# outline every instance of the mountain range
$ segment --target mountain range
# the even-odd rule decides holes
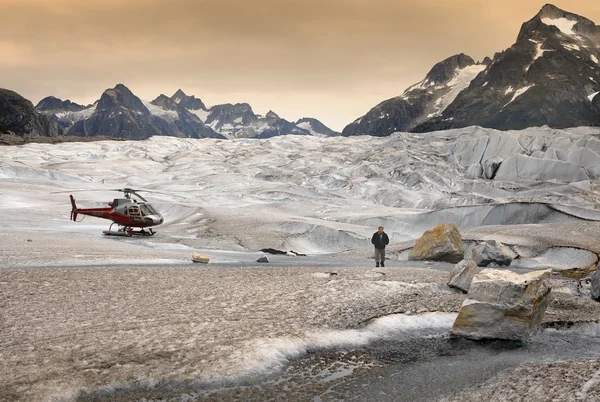
[[[34,107],[32,103],[15,92],[8,90],[0,90],[0,134],[11,132],[18,135],[83,137],[90,138],[101,136],[105,137],[135,140],[145,139],[157,135],[190,138],[267,138],[280,135],[294,134],[299,135],[332,136],[340,135],[314,118],[304,118],[295,123],[287,121],[270,110],[265,116],[256,115],[248,103],[214,105],[208,109],[201,99],[187,95],[180,89],[170,97],[162,94],[150,102],[143,101],[134,94],[124,84],[118,84],[113,88],[105,90],[99,100],[89,105],[80,105],[69,100],[62,100],[52,96],[44,98]]]
[[[600,125],[600,54],[600,28],[588,19],[560,9],[547,3],[533,18],[523,24],[515,42],[511,47],[479,63],[464,54],[452,56],[435,65],[422,81],[406,89],[402,95],[382,102],[343,129],[343,136],[362,135],[386,136],[398,131],[425,132],[465,127],[474,125],[502,130],[518,129],[547,125],[553,128]]]
[[[449,57],[433,66],[424,79],[408,88],[399,96],[383,101],[343,129],[341,136],[365,135],[387,136],[395,132],[427,132],[474,126],[504,130],[544,126],[559,128],[600,125],[600,27],[588,19],[546,3],[533,18],[522,24],[515,43],[509,48],[479,62],[463,53]],[[202,100],[178,90],[172,97],[161,95],[149,102],[142,101],[121,83],[106,90],[94,104],[85,106],[51,97],[44,98],[36,106],[12,91],[0,89],[0,131],[26,135],[56,136],[62,133],[71,136],[91,138],[99,136],[128,139],[142,139],[157,135],[191,138],[265,138],[289,134],[325,136],[340,135],[315,119],[305,118],[292,122],[285,120],[272,111],[263,116],[255,114],[248,103],[224,104],[207,107]]]

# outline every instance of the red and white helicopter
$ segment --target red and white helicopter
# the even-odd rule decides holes
[[[78,208],[73,195],[70,195],[71,205],[72,203],[71,220],[77,222],[77,216],[80,214],[111,220],[112,222],[108,230],[102,231],[105,235],[128,236],[138,235],[151,236],[156,233],[151,227],[159,225],[163,223],[164,219],[159,212],[148,203],[149,202],[135,191],[142,191],[129,188],[115,189],[110,191],[120,191],[124,193],[124,198],[116,198],[111,202],[108,203],[109,207],[93,208]],[[137,196],[142,202],[132,199],[131,195]],[[118,226],[117,230],[112,229],[115,224]],[[140,230],[134,230],[134,228],[140,228]],[[146,231],[144,228],[150,228]]]

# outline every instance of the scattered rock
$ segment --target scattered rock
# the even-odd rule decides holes
[[[457,227],[454,223],[438,224],[431,229],[424,232],[422,236],[416,241],[415,245],[408,256],[409,260],[426,260],[443,261],[457,263],[464,259],[464,249],[461,237]]]
[[[259,258],[258,257],[257,262],[262,263],[269,263],[268,257],[264,256]]]
[[[513,259],[514,253],[507,247],[503,244],[494,240],[487,241],[478,243],[471,251],[472,258],[475,262],[477,266],[486,267],[493,264],[499,266],[509,266]]]
[[[476,340],[487,339],[496,339],[520,341],[525,341],[538,330],[549,302],[548,296],[551,290],[551,270],[546,270],[520,275],[510,271],[503,270],[485,269],[474,277],[469,290],[467,296],[460,309],[451,331],[452,335]]]
[[[207,257],[201,254],[194,252],[192,256],[192,261],[196,263],[209,263],[210,259]]]
[[[271,248],[265,248],[260,250],[262,252],[275,255],[286,255],[287,253],[287,252]]]
[[[448,286],[454,288],[458,289],[465,293],[467,293],[471,285],[473,279],[478,272],[479,274],[479,269],[476,263],[472,260],[462,260],[454,267],[450,274],[448,282]]]

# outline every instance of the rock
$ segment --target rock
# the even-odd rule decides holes
[[[467,293],[471,285],[472,280],[477,273],[479,273],[479,269],[476,263],[472,260],[462,260],[454,267],[450,274],[448,282],[448,286],[454,288],[458,289],[465,293]]]
[[[196,263],[207,263],[211,260],[209,258],[201,254],[194,252],[192,256],[192,261]]]
[[[264,263],[269,263],[268,257],[264,256],[259,258],[258,257],[257,262]]]
[[[451,335],[475,340],[488,339],[495,339],[519,341],[525,341],[538,330],[549,301],[548,296],[551,290],[551,271],[549,270],[528,273],[521,275],[510,271],[489,269],[485,269],[475,276],[471,284],[468,294],[460,309],[451,331]]]
[[[426,231],[416,242],[408,257],[409,260],[425,260],[444,261],[453,263],[457,263],[464,259],[464,249],[461,237],[457,227],[454,223],[448,223],[444,224],[440,224],[431,229]]]
[[[271,248],[265,248],[260,250],[262,252],[277,255],[286,255],[287,253],[287,252]]]
[[[509,266],[513,259],[513,253],[503,244],[494,240],[490,240],[477,244],[472,250],[472,258],[475,262],[477,266],[487,267],[493,263],[498,266]]]
[[[600,302],[600,268],[597,268],[595,272],[591,275],[591,297],[592,299]]]

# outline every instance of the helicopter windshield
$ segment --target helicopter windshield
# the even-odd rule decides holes
[[[139,205],[142,212],[142,215],[146,216],[147,215],[158,215],[158,213],[153,209],[151,205],[147,204],[141,204]]]

